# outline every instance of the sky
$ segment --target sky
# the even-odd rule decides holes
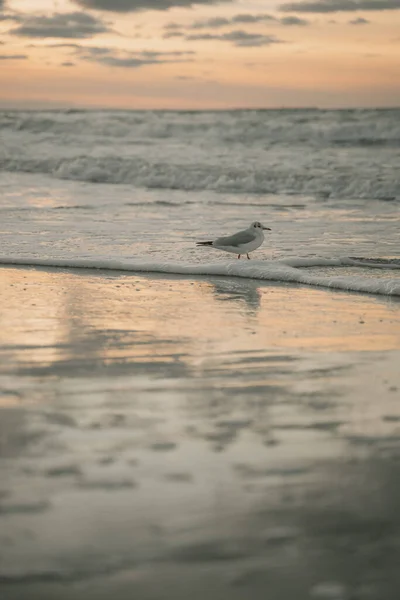
[[[168,109],[203,109],[309,107],[331,108],[400,106],[400,0],[199,0],[195,3],[191,0],[0,0],[0,108],[69,108]]]

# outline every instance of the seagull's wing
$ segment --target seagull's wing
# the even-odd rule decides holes
[[[255,240],[257,236],[256,233],[250,230],[244,230],[230,236],[219,238],[213,242],[215,246],[224,246],[239,247],[243,245],[251,242]]]

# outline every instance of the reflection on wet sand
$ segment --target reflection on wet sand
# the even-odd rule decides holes
[[[38,270],[2,269],[0,352],[0,582],[5,600],[90,598],[184,598],[300,600],[396,600],[399,594],[400,522],[398,518],[400,417],[398,405],[399,322],[397,304],[374,298],[250,282],[75,273]]]
[[[256,312],[260,308],[261,298],[261,294],[259,288],[259,284],[255,281],[251,280],[245,281],[238,279],[228,279],[224,278],[219,280],[215,278],[210,285],[212,288],[216,298],[221,301],[242,302],[247,307],[250,312],[252,311]]]

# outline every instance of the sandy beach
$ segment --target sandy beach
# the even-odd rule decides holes
[[[185,277],[85,270],[3,267],[0,271],[1,326],[0,331],[0,586],[3,600],[102,599],[192,599],[345,600],[397,600],[400,581],[398,562],[400,543],[399,495],[400,407],[400,316],[398,298],[223,277]]]
[[[0,0],[0,600],[400,600],[400,590],[400,0],[267,0]]]

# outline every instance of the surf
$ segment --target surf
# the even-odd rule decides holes
[[[192,264],[181,262],[137,260],[127,259],[111,259],[65,258],[61,259],[49,258],[40,258],[0,257],[0,266],[41,267],[46,268],[91,269],[137,273],[159,273],[189,276],[204,276],[237,277],[246,279],[290,283],[322,288],[389,296],[400,296],[400,278],[391,277],[364,277],[356,274],[346,275],[337,275],[337,269],[347,267],[388,270],[392,273],[400,269],[400,259],[372,259],[359,257],[331,259],[297,257],[275,260],[230,261]],[[335,273],[315,274],[309,270],[313,267],[336,267]]]

